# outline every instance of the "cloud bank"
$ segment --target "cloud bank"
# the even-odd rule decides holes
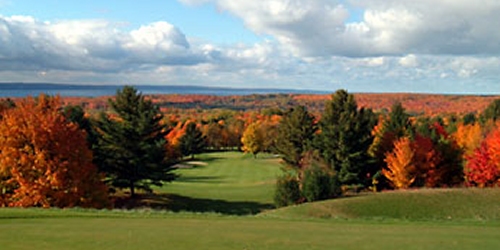
[[[185,36],[181,28],[164,21],[146,24],[131,31],[121,24],[103,20],[72,20],[49,22],[26,16],[0,17],[0,78],[15,81],[45,81],[81,83],[184,84],[218,86],[305,88],[309,89],[332,90],[339,88],[362,92],[381,92],[500,93],[500,33],[496,30],[500,25],[500,2],[495,0],[419,0],[266,0],[256,1],[234,0],[178,0],[193,8],[201,4],[215,4],[219,10],[240,19],[248,29],[264,37],[261,42],[251,45],[240,44],[220,45]]]

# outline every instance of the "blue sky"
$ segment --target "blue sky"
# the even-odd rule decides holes
[[[500,24],[496,13],[500,13],[500,0],[483,0],[479,3],[468,0],[313,0],[186,0],[156,1],[110,0],[106,1],[18,0],[0,0],[0,81],[45,82],[84,84],[120,84],[193,85],[256,88],[290,88],[334,91],[340,87],[355,92],[418,92],[437,93],[500,94],[500,34],[496,29]]]

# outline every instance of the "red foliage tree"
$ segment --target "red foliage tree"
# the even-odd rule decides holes
[[[488,143],[483,142],[480,147],[474,150],[473,154],[467,157],[468,159],[467,164],[465,170],[466,181],[469,186],[477,186],[481,187],[492,186],[498,183],[499,172],[497,167],[492,160],[489,152]]]

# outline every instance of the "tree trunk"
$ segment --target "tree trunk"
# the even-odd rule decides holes
[[[131,198],[134,198],[136,196],[135,191],[135,186],[133,181],[131,181],[130,184],[130,192]]]

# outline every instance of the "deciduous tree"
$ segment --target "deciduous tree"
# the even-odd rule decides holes
[[[60,111],[61,107],[58,97],[53,98],[42,95],[36,99],[28,98],[19,102],[17,107],[6,111],[3,118],[0,122],[0,167],[1,205],[7,206],[72,207],[76,206],[101,208],[109,205],[107,188],[101,181],[102,176],[98,174],[96,166],[92,164],[92,153],[86,144],[86,134],[78,125],[67,120]]]
[[[262,151],[264,146],[264,140],[262,132],[260,126],[260,122],[257,121],[250,124],[245,130],[241,139],[241,141],[243,145],[243,151],[246,152],[253,154],[255,158],[256,157],[258,153]]]
[[[387,164],[387,168],[383,169],[382,173],[390,182],[394,188],[399,189],[404,189],[409,188],[416,178],[415,173],[416,169],[414,163],[414,151],[411,146],[411,140],[407,137],[403,137],[395,142],[392,152],[387,152],[385,160]]]

